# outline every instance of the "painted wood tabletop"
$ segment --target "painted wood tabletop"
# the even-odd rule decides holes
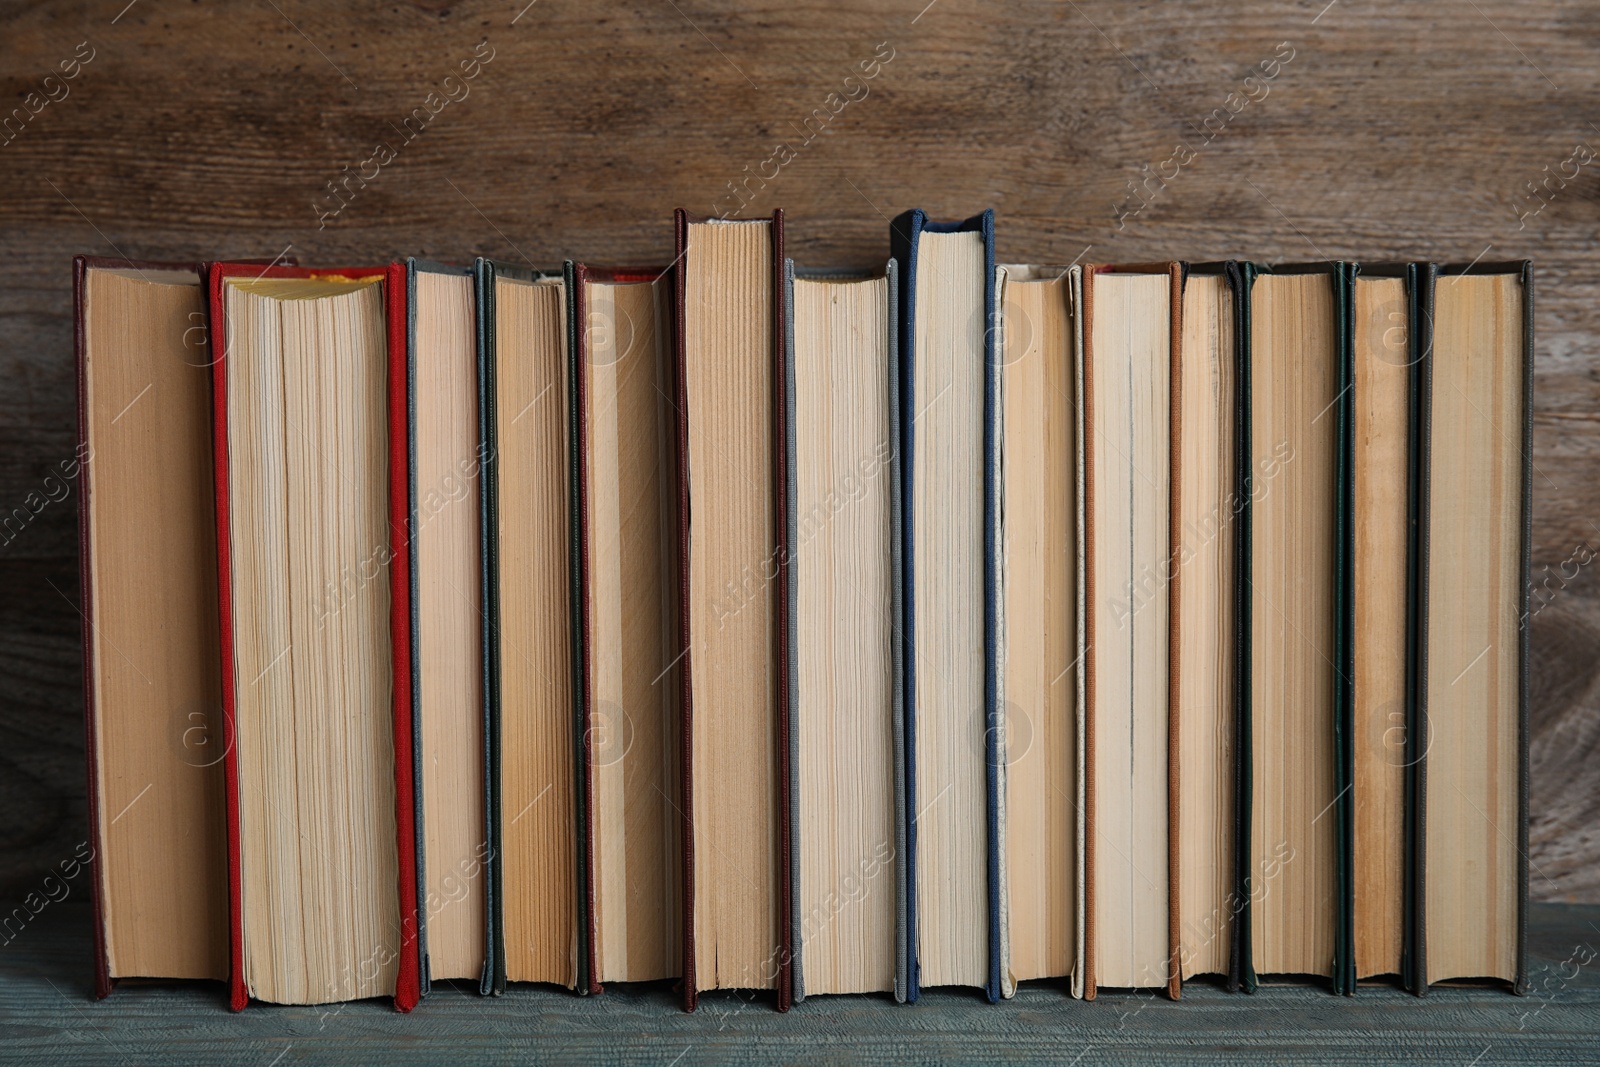
[[[1539,904],[1532,909],[1529,995],[1519,998],[1500,988],[1437,988],[1421,999],[1390,985],[1364,984],[1353,998],[1336,997],[1323,987],[1268,984],[1251,996],[1196,979],[1185,986],[1181,1003],[1160,996],[1106,993],[1094,1002],[1072,1001],[1061,983],[1025,983],[1015,999],[991,1006],[976,992],[930,991],[917,1006],[897,1005],[887,996],[818,996],[780,1016],[766,996],[703,995],[699,1012],[685,1015],[667,985],[611,989],[584,999],[555,988],[515,985],[501,999],[443,986],[407,1016],[378,1000],[304,1008],[253,1005],[238,1015],[228,1012],[221,983],[123,984],[105,1001],[92,1001],[88,908],[71,898],[46,908],[0,952],[0,1063],[99,1064],[354,1064],[384,1062],[699,1064],[1029,1062],[1065,1064],[1298,1063],[1367,1065],[1425,1062],[1468,1064],[1592,1064],[1600,1060],[1600,906]]]
[[[74,484],[58,477],[75,446],[69,257],[75,253],[164,259],[291,255],[308,264],[360,264],[413,255],[460,261],[482,254],[549,268],[569,256],[604,265],[669,259],[673,207],[713,214],[748,196],[750,215],[786,207],[790,250],[802,266],[866,267],[884,260],[889,216],[914,205],[946,218],[995,207],[1000,258],[1012,262],[1256,259],[1536,259],[1538,278],[1534,517],[1532,894],[1538,899],[1600,902],[1600,589],[1591,560],[1600,546],[1600,184],[1582,149],[1600,146],[1600,19],[1581,0],[1210,0],[1194,3],[1028,0],[1003,6],[956,0],[824,4],[818,0],[635,0],[603,5],[566,0],[412,0],[368,5],[90,0],[0,5],[0,85],[13,112],[0,123],[0,904],[19,901],[85,837]]]

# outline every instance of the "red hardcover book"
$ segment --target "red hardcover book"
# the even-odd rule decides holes
[[[233,540],[239,487],[230,476],[229,359],[238,326],[229,315],[229,286],[244,288],[270,280],[373,281],[381,296],[385,357],[383,399],[387,460],[385,505],[387,545],[372,547],[388,593],[388,629],[391,682],[388,702],[392,729],[397,912],[381,919],[399,934],[396,948],[377,943],[369,953],[345,960],[338,981],[345,984],[365,978],[369,967],[377,976],[393,962],[395,1009],[408,1012],[417,1002],[420,990],[417,921],[413,738],[410,659],[410,604],[408,543],[407,368],[406,274],[404,264],[333,270],[223,263],[212,266],[209,279],[213,359],[213,418],[223,707],[227,753],[224,763],[227,806],[231,1007],[241,1011],[253,993],[247,978],[242,826],[240,686],[256,686],[274,666],[271,662],[257,678],[244,678],[239,668],[241,618],[237,615],[243,595],[234,586],[234,569],[239,546],[249,542]],[[296,996],[291,1003],[317,1003],[351,996],[313,994]],[[327,783],[297,781],[293,783],[301,798]],[[366,491],[356,470],[332,473]],[[241,535],[265,539],[269,532],[240,524]],[[342,574],[338,591],[330,584],[330,595],[339,595],[346,580]],[[268,594],[286,597],[284,588],[268,588]],[[297,428],[302,433],[317,432],[314,424]],[[291,294],[281,301],[287,305],[299,302]],[[336,483],[328,492],[344,492]]]

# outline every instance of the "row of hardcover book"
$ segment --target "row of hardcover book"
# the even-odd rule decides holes
[[[706,989],[771,989],[780,1011],[810,995],[975,986],[995,1001],[1040,978],[1090,1000],[1102,989],[1164,989],[1205,974],[1250,991],[1260,976],[1318,976],[1337,993],[1386,975],[1418,993],[1449,979],[1526,985],[1527,649],[1532,283],[1529,263],[998,265],[992,212],[947,225],[910,211],[892,222],[887,265],[866,273],[807,271],[784,256],[784,216],[735,222],[678,216],[668,268],[538,270],[489,261],[325,270],[285,264],[76,260],[86,718],[99,995],[124,976],[226,980],[232,1006],[388,997],[407,1011],[436,983],[465,981],[486,995],[528,981],[599,993],[604,982],[676,981],[689,1011]]]

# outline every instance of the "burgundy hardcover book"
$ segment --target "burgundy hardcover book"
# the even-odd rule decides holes
[[[683,891],[683,1004],[692,1012],[702,989],[773,988],[780,1012],[791,1004],[791,865],[787,634],[786,396],[784,362],[788,315],[784,270],[783,213],[751,221],[697,220],[680,209],[675,218],[673,378],[676,401],[678,590]]]
[[[78,256],[73,261],[78,423],[78,449],[46,478],[40,506],[77,480],[89,837],[60,867],[66,881],[87,867],[92,897],[95,992],[104,998],[120,977],[223,980],[228,975],[225,836],[210,441],[210,380],[203,264],[137,261]]]

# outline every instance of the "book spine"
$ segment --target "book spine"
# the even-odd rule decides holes
[[[1000,642],[1001,585],[1000,564],[1000,432],[1001,420],[993,210],[985,210],[976,221],[983,242],[984,380],[982,447],[984,530],[983,534],[985,759],[987,842],[986,870],[988,937],[988,969],[985,993],[990,1003],[997,1003],[1002,997],[1005,952],[1004,791],[1004,723],[1001,705]]]
[[[1235,648],[1236,734],[1235,833],[1233,930],[1237,980],[1246,993],[1254,993],[1258,986],[1253,960],[1251,896],[1253,888],[1251,861],[1253,838],[1253,697],[1251,673],[1253,632],[1252,597],[1254,475],[1253,471],[1252,366],[1253,355],[1251,306],[1253,286],[1259,268],[1246,261],[1238,265],[1239,281],[1235,302],[1236,404],[1236,483],[1238,487],[1235,553]]]
[[[394,1002],[397,1011],[410,1012],[420,997],[417,834],[411,662],[410,509],[410,459],[408,449],[408,332],[407,269],[404,263],[392,263],[386,270],[389,474],[388,491],[390,548],[389,573],[393,685],[392,706],[397,831],[398,891],[401,936]]]
[[[1519,557],[1519,583],[1518,678],[1518,781],[1517,794],[1518,904],[1513,991],[1519,996],[1528,994],[1529,833],[1530,811],[1529,768],[1530,763],[1529,668],[1530,553],[1533,538],[1532,519],[1532,441],[1535,345],[1534,280],[1532,260],[1523,260],[1519,265],[1523,296],[1523,336],[1521,438],[1522,473],[1519,525],[1522,541]]]
[[[1082,421],[1082,518],[1084,571],[1082,576],[1083,602],[1091,609],[1084,614],[1083,629],[1085,654],[1081,666],[1083,679],[1082,734],[1082,793],[1083,797],[1082,886],[1083,1000],[1094,1000],[1097,994],[1095,878],[1097,807],[1095,768],[1096,717],[1093,710],[1096,693],[1095,645],[1096,631],[1092,607],[1096,602],[1094,479],[1096,431],[1093,410],[1095,375],[1093,336],[1094,282],[1099,268],[1088,266],[1082,272],[1083,339],[1082,348],[1082,392],[1079,402]]]
[[[479,988],[480,994],[498,996],[505,992],[506,978],[503,930],[503,864],[501,856],[500,751],[499,685],[500,679],[498,517],[498,463],[495,407],[494,294],[495,266],[488,260],[478,259],[474,268],[476,311],[481,478],[480,521],[483,675],[484,801],[487,856],[484,865],[486,920],[484,965]]]
[[[1169,334],[1169,494],[1167,584],[1168,607],[1167,794],[1168,959],[1167,992],[1172,1000],[1180,999],[1182,978],[1180,914],[1180,828],[1179,809],[1181,780],[1180,713],[1182,635],[1179,624],[1181,616],[1182,496],[1183,453],[1182,448],[1182,319],[1184,274],[1181,265],[1173,262],[1168,268],[1170,279]]]
[[[682,264],[688,250],[688,214],[682,209],[677,209],[674,222],[675,238],[673,278],[673,374],[676,500],[678,613],[678,638],[683,651],[679,662],[680,694],[680,767],[682,888],[682,966],[681,989],[683,1009],[693,1013],[698,1003],[695,961],[695,879],[692,668],[689,590],[689,515],[688,426],[685,349],[685,298],[686,272]]]
[[[1084,935],[1086,919],[1085,843],[1087,839],[1086,802],[1086,679],[1082,665],[1086,663],[1088,652],[1086,622],[1088,615],[1086,593],[1087,558],[1085,554],[1086,477],[1085,428],[1085,309],[1083,268],[1075,264],[1068,269],[1073,333],[1074,460],[1075,548],[1075,661],[1080,667],[1075,673],[1074,743],[1076,748],[1075,819],[1075,880],[1073,888],[1073,914],[1075,937],[1071,996],[1083,1000],[1087,970]]]
[[[224,270],[214,266],[209,278],[210,328],[209,334],[213,363],[213,457],[216,505],[221,673],[224,731],[224,771],[227,823],[230,946],[229,1004],[233,1011],[241,1011],[249,1001],[244,969],[239,788],[232,596],[227,400],[227,321],[223,298]]]
[[[1433,300],[1438,268],[1432,264],[1413,264],[1407,268],[1408,308],[1407,336],[1409,368],[1407,615],[1405,783],[1405,889],[1403,926],[1402,975],[1408,989],[1418,995],[1426,995],[1425,837],[1424,830],[1427,718],[1429,504],[1431,445]]]
[[[568,305],[568,375],[571,593],[573,610],[573,683],[575,703],[575,745],[578,835],[577,890],[579,927],[578,990],[582,994],[601,993],[596,956],[597,936],[595,898],[594,809],[591,662],[592,618],[590,600],[588,431],[588,381],[587,276],[584,267],[568,261],[563,273]]]
[[[1335,664],[1334,709],[1337,903],[1333,985],[1335,992],[1353,996],[1357,986],[1354,941],[1354,790],[1353,632],[1353,495],[1354,405],[1353,401],[1354,263],[1335,263],[1329,272],[1334,295],[1335,341],[1339,392],[1336,400],[1335,487],[1336,529],[1334,659]]]
[[[918,209],[899,215],[890,225],[891,250],[903,273],[899,290],[899,373],[901,404],[900,416],[901,498],[901,626],[898,639],[901,650],[903,709],[903,758],[904,768],[902,804],[907,814],[902,858],[905,926],[905,1001],[916,1004],[920,996],[920,969],[918,953],[917,876],[916,779],[915,601],[914,588],[915,563],[914,482],[915,347],[914,342],[916,247],[926,216]]]
[[[1241,659],[1239,649],[1244,642],[1240,610],[1247,588],[1242,578],[1242,505],[1249,462],[1247,451],[1239,453],[1239,441],[1245,416],[1245,393],[1239,383],[1248,354],[1248,294],[1244,282],[1245,273],[1238,262],[1228,260],[1223,266],[1225,283],[1231,295],[1233,341],[1235,448],[1232,468],[1228,473],[1232,511],[1232,546],[1235,580],[1231,591],[1233,615],[1232,701],[1231,714],[1234,743],[1233,822],[1232,855],[1226,858],[1232,872],[1232,887],[1225,924],[1229,938],[1226,986],[1229,992],[1237,992],[1241,988],[1248,931],[1240,909],[1245,903],[1248,846],[1247,809],[1242,807],[1244,792],[1243,702],[1241,698],[1248,662]]]
[[[83,684],[87,815],[92,852],[88,865],[91,897],[94,988],[96,999],[103,999],[112,992],[104,919],[107,898],[102,880],[104,869],[100,828],[97,726],[98,711],[94,685],[94,609],[92,580],[92,542],[90,534],[90,502],[92,474],[92,455],[89,450],[86,329],[85,325],[87,268],[86,257],[74,257],[73,278],[77,455],[80,482],[77,511],[80,556],[79,561],[81,634],[83,654]]]
[[[907,771],[905,740],[905,651],[902,638],[904,603],[903,569],[905,549],[903,535],[903,449],[900,406],[901,370],[899,359],[900,288],[898,260],[891,258],[886,264],[889,428],[891,453],[889,465],[890,485],[891,620],[891,666],[895,840],[896,909],[895,914],[895,971],[894,990],[896,1002],[905,1003],[908,996],[909,955],[908,941],[907,870],[909,813],[906,805]]]
[[[409,590],[409,660],[413,795],[414,799],[414,846],[416,859],[417,945],[419,997],[427,997],[431,991],[431,968],[428,948],[425,823],[422,753],[421,720],[419,552],[411,551],[406,568]],[[413,257],[405,262],[406,345],[405,350],[405,446],[408,464],[407,481],[407,536],[414,539],[419,529],[417,481],[416,301],[418,261]]]
[[[799,763],[797,589],[798,562],[790,559],[781,588],[787,620],[782,632],[783,654],[788,662],[787,683],[782,692],[783,714],[790,725],[787,749],[781,756],[787,763],[789,806],[784,824],[788,836],[786,852],[789,866],[785,883],[788,900],[786,929],[790,953],[791,1004],[805,1000],[803,938],[799,915],[802,909],[801,888],[800,768]],[[785,427],[781,444],[789,474],[781,493],[784,511],[782,526],[786,545],[798,553],[797,518],[797,447],[795,417],[795,336],[793,316],[794,260],[783,258],[781,282],[790,313],[783,325],[782,377]]]
[[[793,937],[794,896],[792,890],[793,856],[791,774],[789,754],[792,732],[788,697],[792,672],[787,639],[791,607],[787,594],[790,572],[787,504],[790,482],[788,457],[789,397],[786,354],[789,317],[789,292],[785,280],[784,211],[776,209],[771,220],[772,292],[772,333],[771,337],[772,385],[773,526],[778,595],[774,598],[777,711],[777,798],[780,841],[778,852],[780,899],[777,986],[777,1010],[786,1012],[791,1008],[793,993],[793,957],[797,946]]]

